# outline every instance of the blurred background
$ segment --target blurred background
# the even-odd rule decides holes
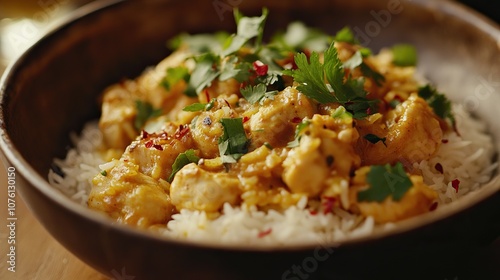
[[[53,24],[70,11],[95,0],[0,0],[0,73],[2,73],[8,63],[24,51],[28,47]],[[479,0],[456,0],[469,6],[483,14],[500,23],[500,10],[495,8],[495,1]]]
[[[27,48],[49,28],[69,12],[80,6],[91,2],[91,0],[0,0],[0,73],[2,73],[8,63],[23,52]]]

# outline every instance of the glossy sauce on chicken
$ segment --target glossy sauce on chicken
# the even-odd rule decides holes
[[[173,214],[183,209],[204,211],[214,217],[220,215],[224,204],[239,205],[254,205],[264,211],[272,209],[282,211],[307,196],[309,210],[326,213],[334,206],[365,217],[372,216],[377,223],[393,222],[430,211],[438,195],[424,183],[421,174],[412,169],[412,164],[432,157],[440,147],[444,131],[453,129],[453,119],[449,112],[438,111],[435,100],[441,98],[440,105],[449,106],[449,102],[429,86],[423,88],[414,78],[415,64],[395,64],[395,53],[389,47],[376,55],[358,44],[347,28],[335,36],[321,35],[323,49],[308,45],[309,41],[288,45],[278,39],[264,46],[257,36],[246,36],[245,30],[225,38],[226,43],[202,52],[195,41],[186,39],[169,57],[134,80],[127,80],[110,87],[103,93],[101,117],[99,123],[107,148],[104,152],[109,161],[95,177],[88,202],[89,207],[105,213],[119,222],[144,228],[166,225]],[[260,34],[262,25],[243,26]],[[244,18],[248,21],[262,22],[263,17]],[[387,179],[376,186],[380,178]]]

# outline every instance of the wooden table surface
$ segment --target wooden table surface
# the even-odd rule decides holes
[[[4,166],[0,162],[0,221],[2,221],[0,228],[0,279],[5,280],[45,280],[50,279],[67,280],[105,280],[110,278],[105,277],[85,264],[70,253],[55,240],[49,234],[34,217],[21,199],[18,194],[15,199],[16,205],[15,209],[17,218],[15,231],[16,249],[16,271],[12,272],[8,270],[9,265],[7,263],[8,259],[9,249],[7,242],[9,236],[8,221],[7,200],[6,196],[7,192],[7,178]]]

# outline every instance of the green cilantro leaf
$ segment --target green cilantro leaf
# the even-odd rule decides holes
[[[370,170],[366,178],[369,188],[365,190],[358,192],[357,197],[358,201],[366,201],[370,202],[375,201],[380,202],[384,201],[387,197],[392,196],[393,201],[399,201],[404,195],[413,185],[400,162],[397,162],[392,168],[390,164],[383,165],[377,165],[371,166]]]
[[[196,112],[205,110],[206,106],[207,108],[208,103],[193,103],[183,108],[182,110],[188,112]]]
[[[190,77],[189,71],[186,67],[182,66],[178,66],[178,67],[171,68],[167,68],[166,72],[166,76],[164,78],[161,82],[161,84],[165,89],[169,90],[176,84],[182,80],[189,81],[189,77]]]
[[[290,52],[307,49],[307,50],[319,52],[324,50],[328,46],[331,41],[331,37],[322,31],[305,25],[303,22],[295,21],[297,22],[292,22],[288,25],[285,33],[276,33],[273,37],[271,43],[273,45],[278,49],[284,52]]]
[[[353,114],[353,118],[363,118],[370,114],[375,113],[377,100],[370,100],[366,98],[367,94],[364,89],[364,79],[351,79],[349,76],[344,84],[345,71],[344,66],[338,56],[337,50],[332,43],[328,49],[324,52],[324,65],[319,60],[319,55],[314,51],[309,58],[303,53],[295,54],[295,62],[298,68],[295,70],[285,70],[284,73],[293,77],[298,84],[297,89],[310,98],[315,100],[320,103],[329,103],[338,102]],[[325,75],[328,85],[324,81]]]
[[[436,88],[432,87],[429,83],[427,85],[420,87],[418,91],[418,95],[422,98],[426,100],[430,107],[433,109],[434,113],[442,119],[449,119],[455,129],[456,129],[456,121],[452,111],[451,101],[443,94],[439,93]]]
[[[345,27],[338,31],[334,37],[334,41],[341,42],[345,42],[351,44],[359,44],[359,41],[355,38],[354,34],[350,28],[351,27],[346,26]]]
[[[297,125],[295,131],[294,140],[288,143],[287,146],[289,148],[294,148],[299,146],[301,137],[303,135],[301,135],[304,130],[310,123],[310,121],[308,120],[303,120],[302,122]]]
[[[144,125],[147,121],[148,119],[159,116],[162,114],[162,110],[153,108],[153,107],[150,103],[139,100],[136,100],[135,103],[137,111],[137,113],[136,117],[134,121],[134,125],[137,130],[141,130]]]
[[[254,86],[249,85],[249,86],[240,89],[240,91],[243,96],[246,100],[252,104],[254,104],[260,101],[264,96],[267,90],[267,87],[263,84],[259,84],[255,86]]]
[[[221,122],[223,126],[223,134],[219,140],[219,150],[221,158],[223,163],[234,163],[238,161],[240,157],[248,152],[249,140],[246,135],[243,125],[242,118],[222,118]]]
[[[399,45],[394,45],[391,50],[392,50],[393,56],[393,64],[399,66],[415,66],[417,63],[417,52],[416,48],[412,45],[408,44],[397,44]]]
[[[212,100],[208,103],[194,103],[187,106],[182,109],[183,111],[190,112],[208,111],[211,109],[212,109],[215,104],[216,98],[212,98]]]
[[[196,65],[193,71],[189,80],[188,88],[185,93],[186,95],[191,97],[195,97],[207,87],[211,85],[212,81],[220,75],[220,71],[214,66],[218,64],[220,58],[216,56],[211,53],[206,53],[196,58]]]
[[[295,70],[285,70],[284,74],[290,74],[299,85],[297,89],[302,92],[308,97],[317,101],[320,103],[332,103],[338,101],[330,91],[324,81],[324,68],[319,59],[319,55],[314,51],[309,58],[303,53],[299,53],[295,55],[295,62],[298,68]]]
[[[386,137],[384,137],[382,138],[376,135],[372,134],[366,134],[363,138],[370,142],[370,143],[375,144],[379,142],[382,142],[386,147]]]
[[[215,32],[217,33],[203,34],[197,34],[191,35],[186,33],[182,33],[172,39],[167,43],[168,47],[172,50],[178,50],[181,46],[186,45],[193,54],[197,55],[208,52],[216,53],[220,53],[222,49],[224,42],[228,39],[230,35],[226,32]]]
[[[255,43],[255,48],[259,49],[262,43],[263,31],[264,27],[268,14],[268,10],[264,8],[260,17],[246,17],[241,14],[236,8],[235,11],[235,19],[237,23],[237,33],[232,35],[228,40],[230,40],[229,45],[222,52],[222,56],[227,56],[234,53],[238,51],[251,39],[256,38]]]
[[[336,110],[332,112],[331,116],[336,119],[352,119],[352,114],[347,111],[346,111],[345,107],[341,106],[339,106],[339,107],[335,109]]]
[[[167,181],[170,183],[172,182],[174,178],[176,173],[180,170],[186,165],[192,163],[197,163],[201,159],[197,156],[196,156],[195,152],[193,149],[189,149],[183,153],[180,153],[176,158],[172,166],[172,172],[169,177]]]

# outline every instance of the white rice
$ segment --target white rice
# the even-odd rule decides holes
[[[281,213],[276,211],[260,212],[254,207],[234,207],[225,203],[222,215],[215,219],[209,219],[204,212],[198,211],[183,210],[173,216],[166,229],[160,231],[165,235],[183,239],[206,241],[214,243],[222,242],[227,244],[238,243],[265,245],[270,244],[274,246],[298,243],[318,242],[322,244],[342,240],[346,238],[371,234],[375,226],[374,220],[370,217],[366,219],[338,208],[333,209],[333,213],[311,213],[307,208],[307,199],[303,198],[297,205],[289,208]],[[462,107],[454,106],[454,111],[461,137],[452,131],[444,136],[446,140],[433,158],[414,164],[414,168],[421,171],[425,182],[439,194],[439,204],[449,203],[472,191],[476,190],[491,179],[491,174],[498,164],[492,164],[492,156],[495,152],[491,137],[486,132],[486,127],[482,122],[472,119]],[[62,177],[50,169],[48,178],[50,183],[76,202],[86,206],[92,178],[100,172],[99,165],[106,164],[100,152],[103,147],[102,136],[95,122],[90,122],[84,128],[79,136],[72,135],[73,148],[68,153],[65,160],[56,159],[55,163],[66,176]],[[453,187],[451,182],[456,179],[460,181],[458,193]],[[436,168],[437,163],[442,166],[442,175]]]

